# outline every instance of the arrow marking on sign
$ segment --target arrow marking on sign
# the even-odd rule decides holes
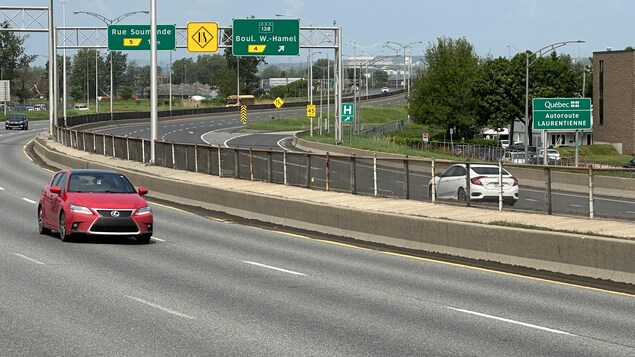
[[[284,52],[285,48],[285,47],[284,45],[280,45],[278,49],[278,52]]]

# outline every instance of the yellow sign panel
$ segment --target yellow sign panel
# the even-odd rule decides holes
[[[187,27],[187,50],[190,52],[216,52],[218,49],[218,43],[217,39],[218,33],[218,23],[214,22],[188,22]]]
[[[262,53],[265,51],[266,45],[262,44],[260,45],[248,45],[248,53]]]
[[[241,105],[240,108],[240,119],[243,124],[245,124],[247,120],[247,106],[245,105]]]
[[[277,107],[275,108],[280,108],[284,103],[284,101],[279,97],[278,97],[274,100],[273,104]]]
[[[306,106],[306,113],[307,117],[315,117],[316,115],[316,105],[312,105],[310,104]]]
[[[123,46],[128,47],[136,47],[140,45],[142,40],[142,38],[124,38],[123,41]]]

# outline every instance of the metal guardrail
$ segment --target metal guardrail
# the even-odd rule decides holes
[[[394,157],[368,156],[321,153],[295,153],[247,148],[223,148],[219,146],[157,141],[155,145],[155,165],[175,169],[233,178],[295,186],[327,191],[345,192],[353,194],[420,200],[429,200],[429,178],[457,162],[409,157],[398,158]],[[54,133],[54,141],[82,151],[144,163],[150,163],[150,141],[138,138],[95,133],[56,127]],[[544,166],[542,179],[546,188],[544,213],[553,214],[553,202],[552,187],[557,185],[562,170],[568,168]],[[590,167],[575,170],[586,174],[588,193],[588,217],[592,218],[597,215],[594,198],[594,190],[597,170]],[[499,162],[501,167],[523,169],[532,165],[516,165]],[[503,209],[502,196],[498,210]],[[472,205],[468,194],[468,200],[463,204]],[[615,169],[619,171],[635,171],[631,169]]]

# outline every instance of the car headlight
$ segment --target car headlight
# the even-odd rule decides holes
[[[86,207],[74,204],[70,204],[70,210],[73,212],[87,214],[92,214],[92,211]]]
[[[150,206],[145,206],[143,207],[138,209],[136,213],[134,214],[139,215],[151,214],[152,212]]]

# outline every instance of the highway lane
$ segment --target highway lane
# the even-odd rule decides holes
[[[321,237],[280,231],[274,228],[242,225],[241,220],[203,212],[191,213],[152,202],[155,218],[155,237],[150,245],[136,245],[131,238],[93,238],[73,243],[61,243],[55,235],[38,235],[35,215],[40,189],[51,174],[27,160],[22,149],[35,130],[0,135],[0,166],[0,201],[6,214],[0,215],[0,354],[13,356],[56,355],[72,356],[277,355],[354,356],[477,355],[500,356],[570,355],[581,356],[626,356],[635,354],[635,296],[585,288],[409,256],[344,244]]]

